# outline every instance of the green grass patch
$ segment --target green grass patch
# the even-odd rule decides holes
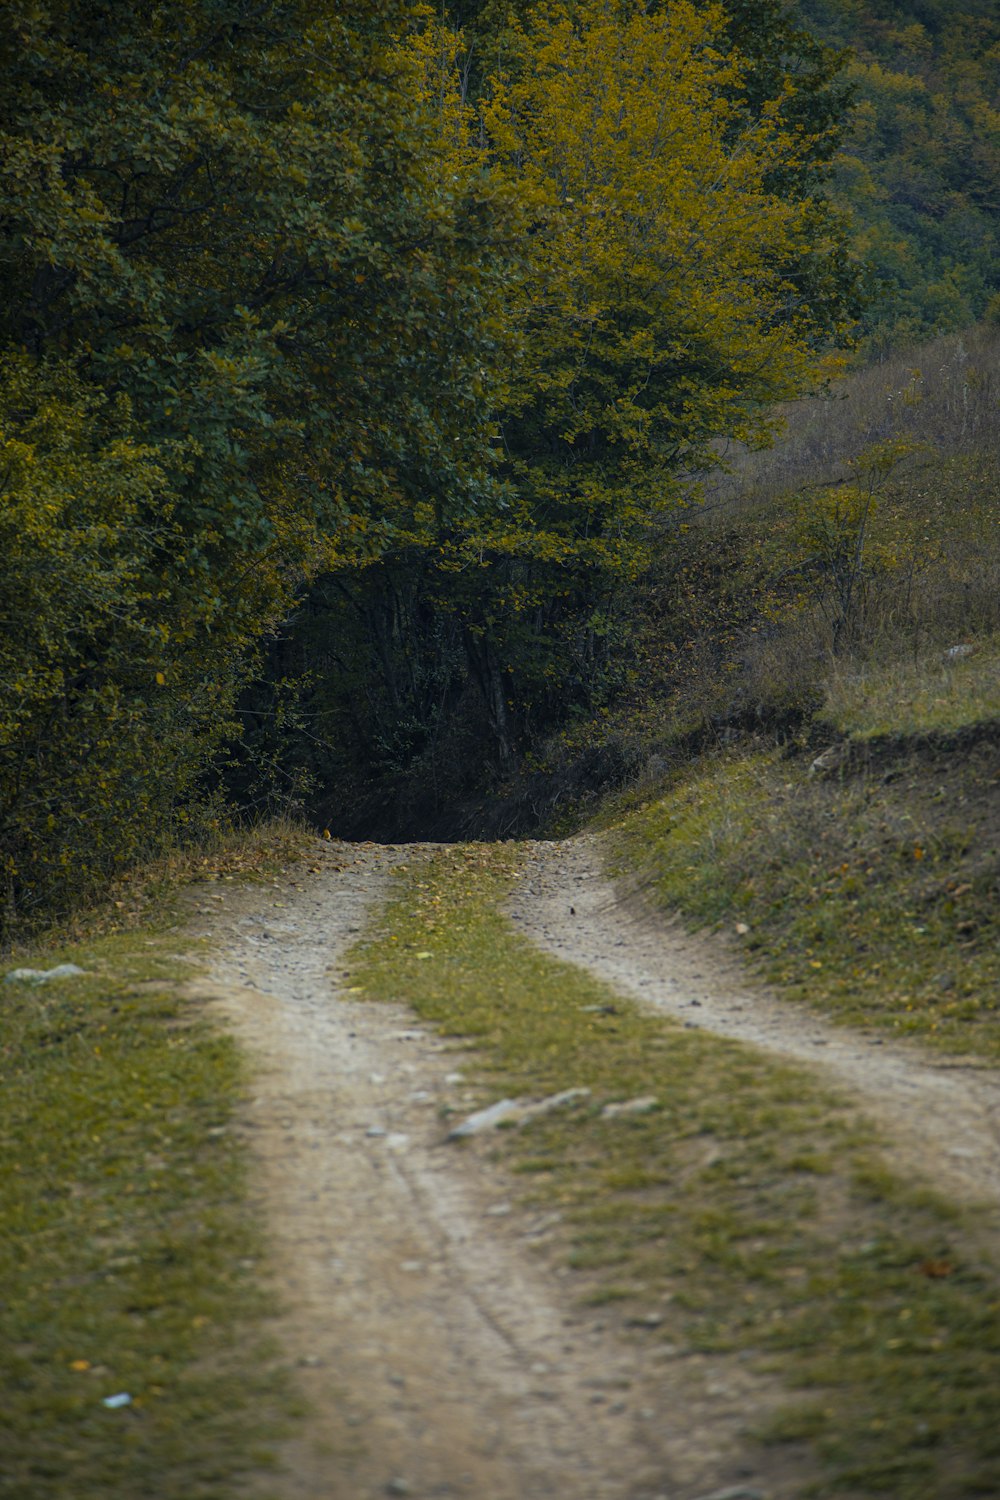
[[[826,702],[822,717],[837,728],[859,739],[883,735],[947,733],[992,720],[1000,723],[1000,640],[994,637],[976,643],[968,657],[953,656],[939,649],[914,661],[854,664],[849,670],[832,672],[826,682]]]
[[[260,1340],[259,1324],[267,1304],[256,1284],[260,1247],[244,1203],[244,1162],[231,1125],[243,1082],[236,1046],[177,998],[174,980],[191,974],[172,952],[180,938],[146,929],[134,934],[97,937],[61,951],[18,954],[17,965],[45,968],[69,960],[88,970],[86,976],[40,985],[0,982],[0,1047],[3,1069],[0,1193],[0,1494],[8,1500],[104,1500],[113,1495],[156,1500],[218,1500],[240,1492],[240,1474],[264,1462],[268,1430],[274,1433],[284,1401]],[[122,1392],[132,1399],[116,1410],[102,1404]]]
[[[879,1027],[955,1051],[1000,1057],[1000,909],[997,904],[1000,752],[988,740],[958,754],[945,750],[938,759],[900,752],[893,761],[843,776],[811,777],[803,764],[773,753],[709,757],[675,777],[662,795],[631,810],[616,824],[615,839],[625,863],[643,872],[654,900],[700,924],[750,928],[740,941],[769,977],[790,995],[854,1025]]]
[[[354,980],[371,998],[404,1001],[446,1035],[474,1044],[482,1104],[506,1096],[539,1098],[570,1088],[590,1088],[590,1098],[489,1139],[530,1202],[562,1214],[562,1249],[580,1298],[635,1326],[635,1337],[709,1351],[747,1351],[804,1393],[767,1432],[768,1441],[806,1443],[821,1465],[815,1496],[943,1500],[1000,1493],[1000,1443],[993,1396],[1000,1380],[1000,1281],[974,1248],[969,1223],[924,1191],[911,1191],[880,1166],[867,1125],[805,1071],[642,1011],[577,969],[544,956],[518,937],[498,910],[516,871],[516,854],[507,846],[450,848],[401,880],[399,894],[352,957]],[[608,1119],[603,1106],[650,1094],[658,1103],[649,1113]]]

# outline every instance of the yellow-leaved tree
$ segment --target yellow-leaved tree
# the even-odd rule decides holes
[[[315,738],[302,752],[320,782],[339,789],[322,808],[345,829],[398,831],[395,792],[408,829],[461,826],[449,803],[483,793],[483,764],[506,772],[550,731],[610,693],[629,665],[628,588],[722,439],[766,440],[774,403],[809,385],[821,372],[823,342],[834,335],[852,293],[845,227],[822,197],[824,165],[833,149],[839,111],[835,57],[804,57],[781,5],[742,1],[740,26],[720,5],[591,0],[527,7],[468,2],[465,33],[430,7],[414,15],[399,39],[417,99],[438,124],[435,170],[461,202],[493,204],[520,235],[503,267],[502,302],[491,300],[477,395],[489,418],[492,481],[460,516],[442,509],[433,483],[408,532],[399,529],[364,573],[341,567],[318,583],[295,636],[300,665],[336,660],[307,701]],[[485,240],[479,265],[477,274],[498,278]]]
[[[750,64],[725,43],[724,7],[683,0],[655,9],[608,0],[585,0],[572,6],[543,5],[507,27],[500,66],[488,80],[478,111],[464,98],[461,38],[429,26],[417,44],[438,62],[427,74],[441,91],[442,127],[466,166],[475,153],[494,176],[514,182],[529,220],[522,271],[507,312],[518,337],[495,433],[495,456],[504,491],[500,505],[442,539],[442,561],[455,580],[441,595],[463,614],[474,675],[484,689],[497,742],[509,759],[518,736],[511,720],[539,722],[576,694],[585,700],[614,650],[613,596],[643,565],[662,518],[674,514],[698,471],[717,461],[715,440],[767,441],[775,403],[802,390],[823,374],[823,341],[843,331],[829,315],[834,299],[814,296],[825,257],[833,267],[843,255],[844,225],[819,211],[806,166],[826,151],[818,133],[788,124],[791,80],[751,112],[744,104]]]
[[[593,518],[617,517],[606,541],[645,523],[677,495],[677,473],[705,463],[707,441],[720,435],[752,439],[767,431],[769,405],[798,391],[816,372],[814,316],[788,272],[815,232],[808,201],[769,188],[812,144],[781,123],[783,97],[749,121],[739,106],[742,59],[716,50],[724,9],[682,0],[655,12],[593,0],[589,4],[536,10],[517,36],[520,64],[494,79],[482,118],[497,170],[513,171],[535,212],[530,265],[514,315],[524,323],[530,355],[515,376],[503,436],[519,492],[559,534],[595,536]]]

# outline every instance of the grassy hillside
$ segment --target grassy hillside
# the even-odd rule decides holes
[[[738,454],[648,584],[643,653],[631,698],[604,726],[604,753],[638,777],[619,812],[622,853],[645,872],[659,900],[735,932],[772,978],[844,1017],[995,1055],[1000,1049],[1000,795],[1000,477],[996,416],[1000,335],[949,337],[849,378],[837,392],[789,412],[788,437],[770,454]]]
[[[723,739],[738,728],[768,725],[790,732],[814,715],[844,730],[895,728],[897,712],[913,730],[958,726],[987,716],[994,691],[991,668],[1000,622],[1000,437],[996,421],[1000,391],[1000,331],[988,328],[939,340],[846,378],[826,395],[786,409],[787,432],[773,450],[760,453],[729,451],[728,469],[708,484],[705,502],[691,511],[645,583],[644,651],[626,718],[631,723],[643,702],[656,704],[648,730],[652,753],[667,754],[672,742],[692,732]]]

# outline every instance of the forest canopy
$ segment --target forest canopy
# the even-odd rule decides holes
[[[961,329],[985,315],[1000,316],[1000,67],[1000,12],[994,0],[908,0],[902,4],[879,0],[800,0],[801,17],[817,35],[835,47],[851,49],[842,75],[856,102],[831,186],[838,200],[849,205],[856,222],[856,246],[871,267],[873,293],[865,321],[865,348],[876,355],[939,332]]]
[[[510,186],[528,217],[519,269],[506,301],[512,351],[493,396],[495,500],[466,521],[440,525],[430,545],[388,548],[372,570],[324,572],[271,661],[271,681],[305,681],[300,705],[315,738],[290,744],[291,762],[326,788],[347,785],[362,817],[376,816],[394,777],[416,772],[456,793],[455,768],[511,767],[528,746],[572,714],[593,711],[628,663],[620,595],[673,523],[692,475],[714,462],[719,438],[767,441],[773,404],[823,377],[825,342],[841,334],[855,307],[858,270],[847,251],[847,224],[822,196],[826,164],[835,147],[836,61],[775,20],[780,68],[755,29],[746,55],[732,43],[733,17],[720,6],[681,3],[658,9],[583,3],[468,20],[483,30],[458,32],[428,16],[407,43],[424,59],[426,86],[458,172],[477,169]],[[253,703],[258,715],[275,711],[276,703],[262,696]],[[340,818],[336,793],[321,805]]]
[[[3,549],[0,555],[0,867],[7,926],[77,899],[196,819],[225,745],[243,743],[233,786],[252,798],[266,767],[295,787],[307,776],[327,786],[416,753],[448,722],[503,764],[569,705],[586,702],[609,665],[607,602],[677,503],[680,476],[700,467],[719,437],[765,438],[771,404],[823,376],[823,348],[850,320],[855,279],[844,222],[822,196],[840,106],[832,53],[801,43],[776,6],[777,69],[759,27],[741,52],[732,16],[717,5],[548,5],[481,21],[483,39],[402,0],[342,5],[312,0],[194,0],[187,5],[13,1],[0,32],[0,429]],[[296,715],[310,734],[285,741]]]

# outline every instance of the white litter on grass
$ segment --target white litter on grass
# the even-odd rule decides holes
[[[588,1088],[572,1088],[533,1103],[525,1100],[504,1099],[495,1104],[472,1114],[447,1134],[448,1140],[470,1136],[506,1123],[523,1124],[563,1106],[579,1102],[591,1095]]]
[[[525,1121],[544,1115],[563,1106],[579,1102],[590,1097],[590,1088],[572,1088],[546,1098],[536,1104],[528,1104],[523,1109],[521,1119]]]
[[[601,1113],[603,1118],[607,1119],[640,1115],[650,1112],[659,1107],[659,1100],[654,1096],[641,1096],[628,1101],[612,1103],[605,1105]]]
[[[505,1121],[520,1117],[524,1105],[516,1100],[504,1099],[488,1107],[473,1113],[448,1133],[447,1139],[451,1140],[471,1136],[496,1126]]]
[[[66,963],[55,967],[47,971],[28,968],[21,968],[10,971],[5,975],[5,982],[21,982],[39,984],[83,975],[87,972],[76,964]]]
[[[104,1398],[102,1403],[106,1408],[113,1409],[117,1409],[125,1407],[132,1403],[132,1398],[130,1394],[123,1392]]]

